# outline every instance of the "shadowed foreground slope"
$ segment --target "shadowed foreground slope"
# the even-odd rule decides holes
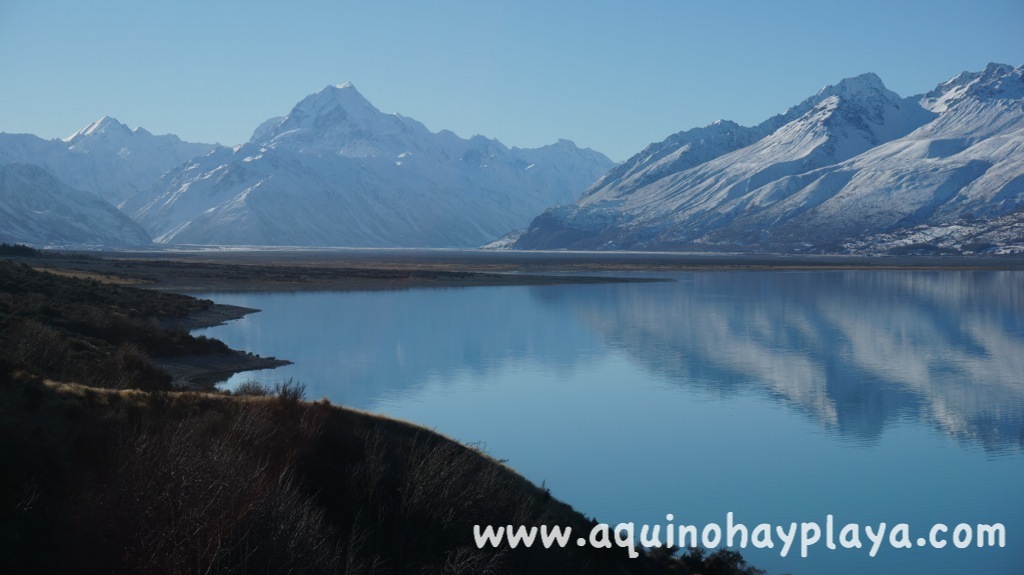
[[[477,549],[472,538],[473,524],[572,526],[574,533],[587,533],[593,523],[486,455],[413,425],[318,402],[300,402],[292,387],[274,396],[248,397],[192,392],[118,391],[47,382],[20,373],[4,375],[0,395],[0,556],[4,572],[107,573],[689,573],[699,555],[682,560],[646,554],[630,560],[622,549],[564,548]],[[724,552],[709,557],[697,573],[751,573],[737,556]]]

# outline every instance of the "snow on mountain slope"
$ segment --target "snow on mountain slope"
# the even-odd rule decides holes
[[[354,157],[395,157],[405,152],[413,152],[429,148],[432,135],[420,122],[394,114],[383,114],[359,93],[351,83],[336,86],[329,86],[317,93],[308,96],[298,103],[289,114],[275,124],[265,126],[262,134],[257,131],[249,142],[305,153]]]
[[[653,145],[608,174],[573,205],[554,208],[538,216],[516,243],[515,248],[634,249],[717,249],[747,251],[842,251],[854,248],[857,238],[907,227],[951,222],[963,218],[993,218],[1012,213],[1024,204],[1024,163],[1021,68],[993,64],[980,73],[964,73],[923,96],[905,99],[886,89],[876,75],[867,74],[832,85],[787,112],[750,129],[724,122],[672,136],[660,145]]]
[[[846,246],[849,252],[864,253],[915,254],[931,255],[948,253],[1024,254],[1024,209],[991,219],[981,220],[966,217],[944,224],[920,225],[877,234],[852,242]]]
[[[58,140],[45,140],[28,134],[0,134],[0,164],[15,162],[39,165],[73,187],[90,192],[114,205],[147,188],[166,171],[197,155],[207,153],[213,146],[183,142],[175,135],[156,136],[141,128],[132,130],[111,117],[103,117],[64,139]]]
[[[45,246],[103,246],[136,247],[150,245],[150,239],[143,229],[108,203],[91,194],[71,188],[39,166],[28,164],[11,163],[0,166],[0,221],[5,222],[0,228],[0,241]]]
[[[159,243],[388,247],[472,247],[491,241],[513,228],[525,226],[536,213],[550,205],[572,201],[613,164],[605,156],[564,141],[537,149],[509,148],[497,141],[478,136],[466,140],[446,131],[434,134],[415,120],[378,111],[350,84],[328,87],[301,100],[286,117],[269,119],[256,129],[249,143],[231,149],[220,148],[165,175],[152,189],[129,199],[121,208],[142,224]]]

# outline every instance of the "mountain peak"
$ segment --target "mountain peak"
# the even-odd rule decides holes
[[[349,83],[337,85],[329,85],[301,100],[285,117],[264,122],[254,133],[249,142],[277,148],[283,146],[315,154],[361,156],[381,154],[391,156],[411,150],[408,138],[421,137],[430,133],[421,123],[399,115],[382,113]]]
[[[318,92],[308,95],[296,104],[286,116],[267,120],[256,129],[250,139],[250,143],[278,144],[283,141],[300,142],[305,146],[312,144],[317,147],[326,142],[332,147],[350,139],[353,132],[364,130],[376,123],[383,114],[358,92],[353,84],[347,82],[339,85],[327,85]]]
[[[119,133],[131,135],[133,131],[125,125],[114,118],[106,115],[74,133],[63,140],[66,142],[70,142],[80,137],[99,135],[109,135]]]
[[[956,103],[967,98],[973,98],[987,100],[1024,98],[1024,66],[1013,66],[997,63],[989,63],[982,72],[963,72],[941,84],[921,97],[921,105],[934,112],[944,112]]]
[[[381,114],[350,82],[338,85],[328,85],[318,92],[306,97],[296,104],[286,118],[286,121],[296,122],[299,126],[308,128],[325,121],[330,123],[343,118],[364,118]]]
[[[340,84],[327,86],[318,92],[303,100],[304,101],[313,98],[320,100],[332,100],[344,104],[355,104],[364,105],[372,107],[372,105],[356,88],[353,83],[348,82]]]
[[[850,98],[863,99],[882,96],[888,99],[899,99],[898,95],[886,88],[880,77],[873,73],[868,72],[854,77],[846,78],[836,84],[823,87],[817,94],[817,99],[822,100],[831,96],[838,96],[842,98]]]
[[[982,76],[991,75],[1006,75],[1010,74],[1016,70],[1018,70],[1022,67],[1017,67],[1016,69],[1012,66],[1005,64],[993,62],[990,62],[982,72]]]
[[[880,110],[888,108],[899,107],[899,103],[902,99],[899,95],[885,87],[881,79],[875,73],[865,73],[860,75],[843,79],[835,84],[827,85],[820,89],[817,94],[806,99],[799,104],[788,109],[783,113],[772,117],[758,125],[757,129],[766,134],[773,132],[782,126],[822,106],[830,108],[851,106],[858,109],[864,107]]]
[[[1024,66],[1014,67],[1006,64],[990,63],[981,73],[977,81],[978,95],[999,98],[1019,98],[1024,97]]]

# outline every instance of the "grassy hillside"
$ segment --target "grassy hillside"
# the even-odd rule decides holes
[[[299,402],[295,397],[232,397],[214,394],[99,390],[81,386],[44,383],[16,375],[2,391],[4,509],[16,511],[3,522],[2,538],[10,568],[24,568],[25,572],[128,572],[132,573],[283,572],[416,573],[448,565],[449,573],[508,572],[576,572],[595,559],[597,572],[615,573],[624,560],[605,553],[591,559],[575,549],[565,553],[541,550],[506,554],[475,550],[471,537],[472,522],[557,521],[585,528],[582,518],[485,456],[414,426],[319,403]]]
[[[160,358],[230,353],[229,348],[218,340],[191,336],[185,330],[163,329],[162,324],[203,312],[212,306],[213,302],[170,293],[163,293],[88,280],[68,278],[34,270],[26,265],[7,260],[0,260],[0,365],[5,364],[47,378],[106,388],[160,390],[170,389],[171,376],[153,364],[153,358]]]

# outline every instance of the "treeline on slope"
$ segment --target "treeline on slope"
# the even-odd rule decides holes
[[[97,281],[62,277],[34,270],[24,264],[0,259],[0,372],[19,370],[58,381],[70,381],[98,387],[153,390],[170,389],[171,377],[153,365],[149,358],[227,352],[227,346],[215,339],[191,336],[186,331],[163,329],[159,322],[164,319],[183,317],[210,307],[212,302],[179,295],[101,283]]]
[[[678,558],[664,551],[629,559],[623,549],[555,548],[477,549],[472,537],[472,525],[562,525],[584,534],[594,523],[486,455],[413,425],[332,406],[327,402],[303,402],[293,388],[284,387],[275,397],[245,397],[189,392],[149,392],[105,390],[67,384],[48,384],[20,373],[0,387],[0,528],[0,565],[6,573],[241,573],[454,574],[690,573],[748,575],[761,573],[727,550],[708,555],[695,550]]]

